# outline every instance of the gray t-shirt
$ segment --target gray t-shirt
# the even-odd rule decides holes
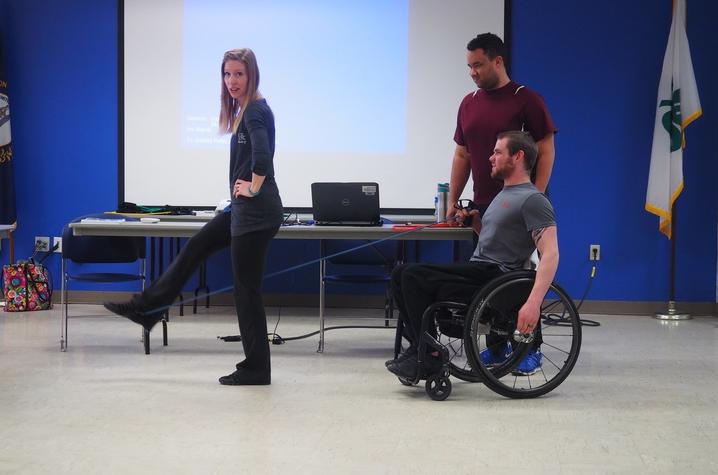
[[[493,200],[486,211],[482,219],[482,226],[477,247],[470,261],[484,262],[496,264],[505,272],[521,269],[524,263],[528,259],[535,249],[535,244],[531,235],[533,230],[556,225],[554,210],[548,199],[531,183],[519,184],[521,185],[505,186]]]

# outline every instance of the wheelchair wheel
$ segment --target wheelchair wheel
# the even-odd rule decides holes
[[[518,271],[505,274],[486,285],[474,299],[467,313],[465,329],[465,345],[470,365],[476,369],[485,385],[497,393],[510,398],[532,398],[546,394],[561,384],[571,372],[578,358],[581,342],[581,324],[578,312],[573,302],[563,289],[555,283],[551,284],[541,308],[540,327],[534,334],[535,341],[530,343],[517,343],[513,338],[519,310],[528,297],[535,279],[535,271]],[[519,365],[528,354],[537,350],[540,354],[540,363],[532,374],[520,371]]]
[[[442,401],[448,398],[452,390],[452,385],[447,374],[443,371],[439,373],[435,374],[428,377],[425,384],[425,390],[432,400],[438,401]]]
[[[482,381],[481,377],[477,372],[473,370],[465,349],[464,332],[464,317],[463,312],[455,311],[448,309],[438,310],[435,316],[435,320],[437,327],[437,341],[448,350],[449,359],[448,364],[449,374],[465,381],[472,382],[478,382]]]

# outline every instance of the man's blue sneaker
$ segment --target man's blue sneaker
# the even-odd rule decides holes
[[[538,371],[541,367],[542,361],[542,353],[538,350],[530,350],[523,359],[512,372],[512,374],[522,376],[527,376],[532,375]]]
[[[508,359],[511,353],[511,347],[509,343],[504,343],[501,347],[496,349],[492,348],[488,348],[480,352],[480,357],[481,361],[484,366],[489,367],[497,365],[502,363]]]

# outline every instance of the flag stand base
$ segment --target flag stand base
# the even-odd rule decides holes
[[[675,305],[675,301],[668,301],[668,311],[664,313],[662,312],[656,312],[653,317],[660,320],[689,320],[693,317],[688,313],[684,313],[676,311]]]

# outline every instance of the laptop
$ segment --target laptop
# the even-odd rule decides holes
[[[379,188],[377,183],[367,182],[318,182],[311,185],[313,215],[315,224],[329,226],[333,225],[358,226],[381,226],[379,199]]]

